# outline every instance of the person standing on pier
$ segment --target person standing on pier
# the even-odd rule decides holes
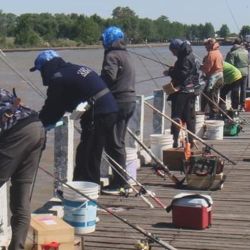
[[[245,111],[244,107],[245,107],[246,92],[248,77],[248,73],[249,57],[248,52],[244,45],[243,44],[241,39],[240,38],[236,38],[233,46],[226,56],[226,57],[225,61],[233,65],[241,71],[242,77],[240,81],[240,103],[239,110],[241,111]]]
[[[227,94],[231,91],[231,105],[233,109],[237,110],[240,102],[239,101],[239,88],[241,83],[242,75],[239,69],[229,63],[225,62],[224,63],[223,70],[224,84],[220,92],[220,98],[219,105],[225,112],[226,110],[226,98]]]
[[[85,181],[94,182],[100,185],[100,167],[102,152],[107,136],[112,130],[117,117],[117,106],[116,101],[104,82],[97,73],[87,66],[72,64],[63,60],[55,50],[47,50],[40,53],[37,57],[34,63],[34,67],[29,70],[32,71],[39,70],[43,81],[43,85],[47,86],[47,98],[39,114],[39,117],[45,127],[49,127],[59,121],[66,112],[73,112],[79,104],[87,101],[88,105],[87,111],[80,117],[80,122],[82,130],[81,135],[81,139],[76,152],[76,164],[73,177],[73,181]]]
[[[217,119],[219,114],[219,109],[215,106],[219,104],[218,97],[220,89],[223,85],[224,84],[223,75],[223,57],[219,49],[220,47],[219,43],[213,38],[209,38],[204,41],[204,44],[208,53],[207,54],[203,59],[203,64],[201,65],[201,69],[202,71],[205,75],[207,83],[205,89],[204,88],[204,93],[211,101],[207,100],[202,94],[201,99],[201,110],[205,113],[207,104],[209,105],[210,111],[209,118],[212,119]]]
[[[104,56],[101,74],[102,78],[106,83],[116,100],[118,105],[118,115],[112,134],[110,134],[109,139],[106,144],[105,149],[106,153],[118,163],[119,165],[125,169],[126,165],[125,136],[128,123],[134,112],[136,104],[135,83],[135,68],[133,64],[130,55],[126,49],[125,36],[124,32],[118,27],[114,26],[110,26],[103,31],[101,39],[104,49]],[[118,173],[114,172],[113,177],[109,186],[101,191],[106,194],[117,195],[120,193],[120,188],[126,187],[126,183]],[[122,174],[123,174],[115,164],[115,168]]]
[[[163,72],[164,75],[171,77],[172,83],[174,87],[177,91],[169,95],[168,98],[172,103],[171,108],[171,115],[172,119],[181,125],[185,123],[188,130],[195,134],[195,100],[194,87],[199,76],[196,62],[195,57],[192,52],[192,47],[188,41],[183,41],[179,39],[173,39],[170,43],[169,48],[173,55],[177,57],[177,59],[173,67],[171,67]],[[171,132],[173,135],[173,141],[174,139],[173,147],[176,148],[179,146],[178,143],[180,128],[173,124],[172,124],[171,128]],[[192,148],[194,144],[192,135],[188,135],[188,140]]]
[[[2,186],[10,179],[11,183],[10,190],[10,209],[12,213],[10,223],[12,231],[12,236],[8,250],[23,250],[30,223],[30,209],[31,187],[38,169],[41,156],[45,143],[45,132],[43,126],[38,117],[38,113],[22,104],[20,98],[16,96],[15,90],[11,93],[4,89],[0,89],[0,187]]]

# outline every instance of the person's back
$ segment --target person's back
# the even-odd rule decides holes
[[[217,107],[218,103],[218,96],[220,89],[224,84],[223,73],[223,57],[219,49],[220,47],[219,43],[213,38],[209,38],[204,41],[204,44],[208,53],[203,60],[203,64],[201,67],[202,72],[206,75],[206,85],[201,97],[201,109],[204,113],[206,110],[206,106],[208,105],[210,109],[210,115],[209,113],[210,118],[215,119],[217,118],[219,111]]]
[[[126,49],[125,36],[124,32],[119,27],[111,26],[104,30],[102,37],[103,46],[105,50],[104,55],[101,74],[102,79],[104,80],[114,96],[118,105],[118,117],[112,133],[110,135],[105,147],[106,153],[125,169],[126,165],[125,136],[129,119],[131,118],[135,109],[136,102],[135,87],[135,68],[132,62],[130,55]],[[117,195],[120,189],[124,187],[126,183],[120,175],[115,172],[113,174],[114,177],[109,186],[104,192]],[[119,172],[119,169],[114,163],[113,165]]]
[[[226,56],[225,62],[226,61],[239,69],[241,71],[242,77],[240,84],[240,111],[244,111],[245,102],[246,96],[246,91],[248,79],[249,56],[248,52],[244,46],[241,39],[240,38],[236,38],[233,46]]]
[[[229,63],[225,61],[223,65],[223,70],[224,84],[230,84],[242,78],[242,75],[239,69],[236,68],[236,67]]]
[[[0,89],[0,171],[0,187],[9,180],[11,180],[11,185],[9,190],[11,217],[10,221],[12,232],[12,238],[8,250],[19,250],[24,249],[24,245],[29,227],[30,219],[30,194],[31,186],[38,168],[42,150],[43,150],[45,141],[45,134],[42,124],[38,118],[38,113],[31,109],[23,105],[19,97],[18,98],[13,90],[13,94],[4,89]]]
[[[60,119],[65,112],[71,112],[82,102],[87,101],[101,91],[107,88],[105,82],[100,78],[96,72],[86,66],[78,65],[70,63],[66,63],[62,58],[57,57],[46,63],[43,70],[47,73],[43,75],[43,80],[45,84],[48,83],[47,99],[39,115],[40,118],[46,126],[54,123]],[[94,106],[94,115],[116,112],[117,108],[112,94],[109,91],[96,100]]]

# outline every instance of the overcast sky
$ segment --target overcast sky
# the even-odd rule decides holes
[[[44,12],[53,13],[63,13],[67,14],[72,13],[84,14],[88,16],[96,14],[104,18],[112,17],[111,16],[113,9],[119,6],[122,7],[128,7],[131,9],[141,18],[147,17],[151,19],[155,19],[163,15],[167,16],[171,22],[176,21],[185,24],[204,24],[207,22],[211,22],[217,31],[223,24],[227,24],[231,32],[235,32],[238,33],[243,25],[250,25],[250,0],[90,0],[86,1],[82,0],[44,0],[40,1],[30,0],[0,0],[0,10],[6,13],[13,13],[18,15],[24,13],[40,13]]]

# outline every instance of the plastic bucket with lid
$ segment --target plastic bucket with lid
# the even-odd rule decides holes
[[[133,178],[128,178],[128,182],[133,185],[136,184],[134,180],[138,179],[137,178],[137,170],[140,166],[140,160],[138,159],[137,150],[136,148],[128,147],[126,147],[126,169],[127,173]]]
[[[206,132],[205,134],[207,139],[212,140],[221,140],[223,139],[224,129],[224,121],[220,120],[208,120],[204,122],[206,123],[205,124]]]
[[[150,147],[152,152],[155,156],[161,160],[163,160],[163,150],[165,149],[172,148],[173,143],[173,139],[171,134],[165,133],[167,134],[151,134],[150,137]]]
[[[205,115],[203,112],[197,112],[196,115],[195,131],[195,134],[199,137],[203,137],[204,131]]]
[[[95,231],[96,224],[96,220],[97,206],[95,201],[89,200],[68,187],[64,185],[63,188],[63,197],[64,215],[63,219],[75,228],[75,234],[85,234],[90,233]],[[96,200],[98,197],[99,189],[99,185],[95,183],[90,182],[78,181],[74,181],[70,182],[67,182],[67,184],[87,196],[91,199]]]

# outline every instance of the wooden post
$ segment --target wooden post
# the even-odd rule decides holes
[[[166,97],[165,91],[157,89],[159,90],[154,90],[154,94],[153,92],[154,97],[153,102],[153,106],[160,111],[164,113],[165,113]],[[165,129],[165,120],[163,116],[156,112],[153,112],[153,133],[159,134],[163,134]]]
[[[135,111],[133,115],[129,121],[128,127],[130,128],[133,133],[135,133],[140,140],[143,141],[144,126],[144,96],[142,95],[140,95],[136,97],[136,107]],[[127,145],[130,147],[135,147],[136,144],[133,138],[129,137],[128,140]]]
[[[63,118],[63,125],[55,128],[54,147],[54,160],[55,166],[54,171],[54,175],[58,178],[64,181],[70,181],[73,179],[74,159],[74,120],[70,119],[70,115],[66,114]],[[62,189],[61,183],[55,180],[54,183],[54,195],[56,195],[56,191]]]

